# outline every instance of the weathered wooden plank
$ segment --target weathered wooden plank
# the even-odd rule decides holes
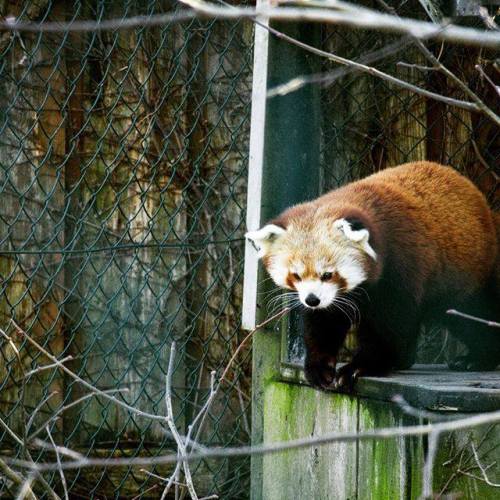
[[[396,438],[388,440],[380,440],[360,441],[358,451],[358,464],[357,481],[358,487],[357,498],[361,500],[376,500],[418,498],[421,478],[421,473],[424,457],[422,438]],[[395,427],[416,424],[415,420],[404,415],[393,404],[377,401],[362,399],[359,405],[359,431],[363,431],[386,427]]]
[[[415,407],[434,411],[437,419],[443,415],[459,418],[470,414],[458,412],[462,408],[473,408],[476,412],[498,409],[497,394],[499,372],[463,373],[450,372],[441,366],[428,366],[394,374],[388,377],[361,378],[358,383],[355,397],[359,404],[356,428],[360,431],[388,427],[414,425],[418,423],[417,419],[406,415],[391,401],[395,394],[401,395]],[[398,499],[418,498],[421,494],[424,460],[427,447],[427,437],[423,437],[360,441],[356,452],[357,462],[357,499]],[[444,494],[460,493],[465,498],[497,498],[499,489],[487,484],[474,458],[472,444],[477,448],[482,465],[487,469],[489,481],[500,484],[500,430],[498,425],[442,436],[434,464],[434,492]],[[289,382],[270,384],[289,387],[266,396],[266,429],[274,424],[272,436],[274,440],[285,440],[307,434],[311,427],[310,422],[301,420],[299,432],[290,433],[289,429],[294,427],[288,421],[297,422],[303,416],[302,404],[314,407],[315,416],[310,416],[311,420],[322,421],[330,412],[329,404],[336,404],[341,408],[343,399],[351,401],[351,396],[320,392],[316,404],[311,404],[310,388],[297,385],[297,380],[304,384],[303,374],[290,366],[281,369],[281,376],[289,377]],[[285,469],[288,463],[269,459],[265,464],[265,473],[271,482],[278,470]],[[333,487],[324,475],[321,490]],[[349,476],[351,469],[340,470],[336,473]],[[342,427],[333,427],[334,431],[342,431]],[[299,477],[300,472],[294,471],[293,475]],[[306,462],[302,456],[304,471]]]
[[[452,413],[465,412],[494,411],[500,408],[500,370],[485,372],[457,372],[451,371],[444,365],[415,365],[410,370],[396,371],[385,377],[361,377],[358,381],[355,388],[355,394],[361,397],[390,402],[395,395],[400,395],[410,404],[414,407],[431,411]],[[306,383],[301,365],[291,365],[281,368],[281,376],[286,380],[297,383]]]
[[[356,495],[356,443],[334,443],[329,445],[293,450],[271,455],[266,455],[263,460],[263,498],[271,500],[298,498],[312,498],[320,500],[354,499]],[[274,382],[265,387],[264,406],[264,442],[269,443],[309,436],[317,436],[329,432],[355,431],[357,426],[357,400],[341,395],[333,395],[306,387],[284,383]]]
[[[435,411],[462,412],[495,411],[500,407],[500,371],[486,372],[467,372],[461,373],[453,372],[442,365],[416,365],[414,368],[392,374],[388,377],[369,377],[360,379],[356,389],[357,394],[367,397],[389,401],[396,394],[401,395],[414,407]]]

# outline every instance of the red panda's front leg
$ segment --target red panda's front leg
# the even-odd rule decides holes
[[[306,354],[304,366],[305,375],[308,382],[314,387],[325,389],[329,387],[334,380],[336,371],[336,364],[338,352],[344,341],[351,325],[349,319],[343,313],[321,310],[307,310],[303,312],[304,320],[304,336],[306,348]]]
[[[335,380],[335,388],[351,392],[358,377],[363,376],[385,376],[393,369],[409,369],[415,361],[420,325],[415,314],[411,314],[416,310],[408,308],[404,311],[393,311],[393,317],[377,317],[362,321],[358,328],[357,335],[359,347],[352,360],[337,370]],[[400,317],[398,312],[406,314],[406,321],[394,319]]]

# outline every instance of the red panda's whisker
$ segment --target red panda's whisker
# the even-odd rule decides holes
[[[297,292],[285,292],[269,300],[267,304],[268,311],[273,311],[283,307],[288,307],[298,300],[298,296]]]
[[[352,310],[354,317],[353,316],[354,323],[358,323],[360,318],[360,313],[359,309],[355,303],[345,297],[337,297],[336,300],[347,307],[351,310]]]
[[[337,297],[332,304],[335,308],[336,307],[347,316],[352,326],[358,322],[357,319],[358,315],[356,310],[351,303],[344,301],[342,297]],[[352,310],[353,317],[350,313],[349,310]],[[348,307],[348,309],[345,308]]]

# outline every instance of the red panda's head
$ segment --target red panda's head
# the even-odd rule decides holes
[[[372,269],[377,259],[377,255],[370,244],[370,232],[362,223],[344,218],[333,220],[327,217],[303,217],[287,221],[286,226],[270,223],[258,230],[246,233],[246,238],[252,241],[269,274],[278,286],[296,291],[302,304],[309,308],[316,309],[329,307],[346,292],[351,291],[369,278]]]

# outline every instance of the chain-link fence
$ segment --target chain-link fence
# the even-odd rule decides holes
[[[222,370],[241,341],[240,314],[253,32],[251,22],[193,21],[127,30],[47,33],[5,32],[0,36],[0,85],[2,93],[0,128],[0,311],[0,454],[36,461],[54,460],[54,453],[32,443],[35,436],[47,440],[46,424],[57,443],[89,456],[114,457],[155,456],[177,450],[163,423],[131,412],[102,397],[88,397],[88,390],[58,368],[39,369],[51,361],[31,345],[16,326],[61,360],[75,373],[101,391],[117,391],[115,397],[143,412],[164,416],[165,379],[171,342],[176,339],[178,352],[173,380],[175,410],[179,429],[184,432],[207,397],[211,370]],[[499,128],[485,116],[448,105],[396,87],[376,77],[349,71],[322,88],[321,170],[324,190],[392,165],[423,158],[451,164],[474,180],[498,209]],[[0,0],[0,15],[35,21],[100,20],[172,12],[174,4],[157,0],[66,2],[55,0],[12,3]],[[232,369],[229,380],[211,408],[200,439],[203,444],[224,446],[248,443],[251,424],[249,420],[250,380],[248,348]],[[72,498],[158,498],[162,483],[139,467],[98,468],[66,473]],[[454,98],[467,97],[457,83],[431,68],[414,42],[373,64],[414,84]],[[228,498],[248,497],[249,460],[219,460],[196,462],[192,471],[198,492]],[[495,55],[489,52],[429,44],[430,50],[489,105],[495,107],[495,91],[474,67],[479,62],[486,73],[493,69]],[[324,27],[321,47],[352,60],[385,47],[394,38],[346,28]],[[441,345],[423,343],[422,360],[442,361]],[[18,485],[0,476],[0,496],[12,497]],[[158,466],[148,470],[164,477],[170,475],[172,467]],[[57,489],[58,474],[44,476]],[[331,62],[325,62],[322,71],[336,70]],[[415,8],[403,1],[403,9]]]
[[[1,338],[0,380],[1,454],[37,461],[54,459],[53,453],[22,445],[6,429],[29,438],[47,423],[56,441],[88,456],[154,456],[176,450],[164,424],[132,413],[101,397],[83,398],[89,391],[57,369],[29,372],[51,361],[27,343],[12,321],[59,359],[72,356],[65,366],[101,390],[127,389],[114,395],[143,412],[165,415],[165,381],[170,343],[178,341],[173,387],[177,425],[182,433],[207,396],[211,371],[223,368],[241,340],[240,305],[250,101],[253,30],[250,23],[195,21],[129,30],[47,33],[2,32],[0,44],[0,84],[2,97],[0,127],[0,326],[13,343]],[[171,2],[153,0],[70,2],[41,0],[13,3],[0,1],[0,15],[35,22],[117,19],[138,15],[148,16],[177,9]],[[210,446],[249,443],[249,373],[247,349],[211,409],[199,440]],[[71,498],[161,497],[162,483],[137,468],[108,469],[101,468],[66,473]],[[220,460],[195,464],[193,475],[199,493],[233,498],[248,494],[248,460]],[[0,497],[12,496],[18,486],[1,477]],[[168,477],[171,467],[156,467],[149,471]],[[70,405],[57,420],[49,420],[61,407]],[[57,474],[46,478],[54,486],[60,482]],[[43,431],[37,437],[49,440]]]

